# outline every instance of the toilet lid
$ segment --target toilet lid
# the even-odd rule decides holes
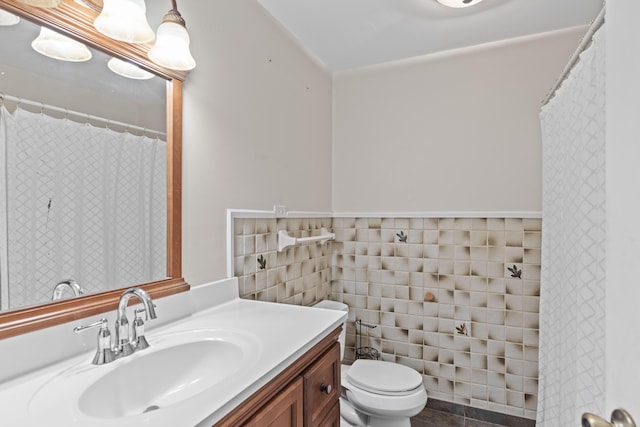
[[[347,372],[347,377],[351,384],[364,390],[376,393],[384,392],[393,393],[409,391],[413,390],[422,385],[422,376],[416,371],[406,366],[385,361],[358,359],[353,364]]]

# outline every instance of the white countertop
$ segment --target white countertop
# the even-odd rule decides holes
[[[342,323],[347,313],[306,307],[242,300],[237,297],[237,283],[235,278],[193,288],[190,292],[157,300],[158,319],[162,319],[164,311],[170,322],[151,329],[154,320],[148,323],[147,339],[153,348],[155,339],[160,345],[172,335],[179,336],[182,331],[220,329],[240,335],[248,334],[257,339],[256,353],[248,361],[246,367],[233,374],[230,379],[207,389],[187,400],[150,412],[122,418],[95,418],[81,412],[77,403],[81,391],[72,386],[70,390],[61,389],[58,396],[50,402],[43,401],[41,389],[64,373],[81,369],[98,377],[121,364],[126,363],[128,358],[119,359],[110,364],[99,366],[90,365],[95,351],[95,331],[89,332],[93,346],[68,338],[65,334],[73,335],[72,327],[94,321],[94,318],[52,329],[51,334],[60,335],[61,343],[75,342],[82,353],[56,361],[47,360],[47,353],[50,348],[50,338],[46,331],[39,331],[34,338],[48,337],[41,347],[27,336],[0,341],[1,363],[10,365],[15,362],[17,371],[27,371],[0,384],[0,424],[7,426],[148,426],[209,426],[217,421],[278,374]],[[11,371],[5,364],[0,370],[0,378]],[[33,366],[30,370],[28,365],[23,358],[27,358]],[[180,366],[167,366],[166,369],[180,369]]]

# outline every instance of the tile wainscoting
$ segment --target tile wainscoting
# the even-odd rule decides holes
[[[331,274],[332,242],[323,245],[313,244],[290,247],[281,252],[277,252],[277,231],[286,229],[292,237],[307,237],[320,234],[321,227],[331,228],[332,218],[235,218],[233,222],[233,230],[234,276],[238,277],[240,297],[248,299],[303,305],[310,305],[324,299],[330,299],[331,291]]]
[[[380,352],[381,358],[410,366],[422,374],[429,396],[435,399],[532,419],[536,416],[538,377],[538,315],[539,311],[541,220],[533,218],[443,218],[338,217],[334,218],[235,218],[233,226],[234,252],[234,274],[239,278],[241,297],[250,299],[308,305],[327,298],[346,303],[350,307],[346,359],[354,359],[356,342],[354,320],[359,319],[378,326],[373,329],[363,328],[362,345],[372,347]],[[318,235],[322,226],[336,233],[336,240],[323,245],[318,244],[302,245],[277,252],[277,230],[286,230],[294,237]]]

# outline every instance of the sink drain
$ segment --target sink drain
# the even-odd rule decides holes
[[[158,410],[160,407],[156,405],[151,405],[143,411],[143,413],[152,412],[150,411]]]

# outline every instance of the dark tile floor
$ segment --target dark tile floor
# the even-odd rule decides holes
[[[535,420],[532,420],[482,409],[469,407],[462,405],[433,399],[429,399],[425,408],[421,413],[411,419],[412,427],[535,427]]]
[[[412,427],[501,427],[501,424],[494,424],[469,418],[462,415],[457,415],[435,409],[425,408],[421,413],[411,419]]]

